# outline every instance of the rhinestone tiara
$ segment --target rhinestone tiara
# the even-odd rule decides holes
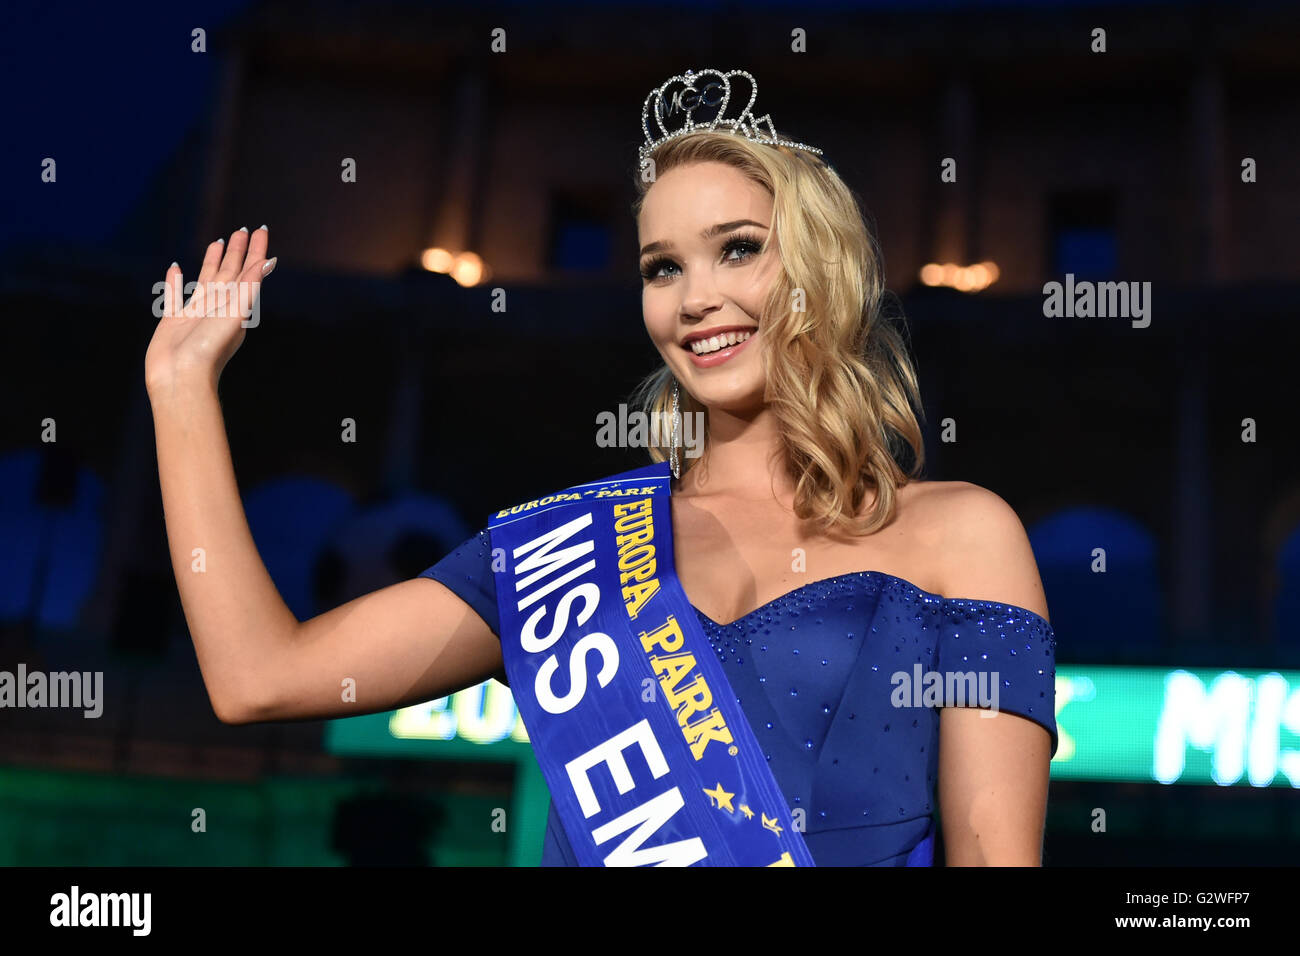
[[[650,161],[650,154],[663,143],[692,132],[717,130],[721,127],[752,141],[769,145],[783,145],[821,155],[823,151],[809,145],[779,138],[769,114],[756,118],[751,111],[757,95],[757,82],[751,74],[742,70],[723,72],[711,68],[673,76],[647,96],[642,111],[642,127],[646,139],[639,151],[640,169],[644,170]],[[727,116],[734,95],[738,104],[747,92],[749,100],[737,115]],[[704,114],[697,120],[697,112]]]

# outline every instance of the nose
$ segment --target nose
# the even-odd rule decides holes
[[[708,269],[692,269],[683,277],[684,287],[681,309],[683,319],[702,319],[722,307],[721,297],[712,271]]]

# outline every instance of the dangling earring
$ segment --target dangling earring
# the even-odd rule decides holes
[[[672,432],[670,454],[670,462],[672,474],[675,479],[680,479],[680,460],[679,449],[681,441],[681,417],[679,403],[679,384],[674,378],[672,394],[671,426]]]

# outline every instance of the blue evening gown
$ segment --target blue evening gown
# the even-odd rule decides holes
[[[993,601],[941,597],[900,578],[877,571],[858,571],[808,583],[723,626],[696,611],[793,813],[803,812],[804,841],[818,866],[929,866],[932,861],[939,720],[936,707],[893,706],[896,673],[914,676],[917,663],[923,671],[997,674],[997,709],[1030,719],[1049,730],[1053,755],[1058,744],[1054,708],[1055,640],[1050,622],[1025,608]],[[472,607],[499,637],[499,622],[488,532],[484,529],[419,576],[437,579]],[[542,866],[573,866],[577,863],[552,803],[543,848]],[[495,677],[507,684],[504,670]]]

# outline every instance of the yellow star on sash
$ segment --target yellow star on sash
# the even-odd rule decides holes
[[[747,805],[742,803],[739,808],[741,812],[745,815],[747,819],[752,819],[753,812]]]
[[[716,806],[721,809],[734,813],[731,801],[735,794],[726,792],[719,781],[716,790],[711,791],[706,788],[702,791],[710,796],[711,800],[716,801]]]
[[[778,835],[781,833],[783,828],[779,826],[776,819],[768,818],[766,814],[761,814],[761,822],[763,827],[768,829]]]

